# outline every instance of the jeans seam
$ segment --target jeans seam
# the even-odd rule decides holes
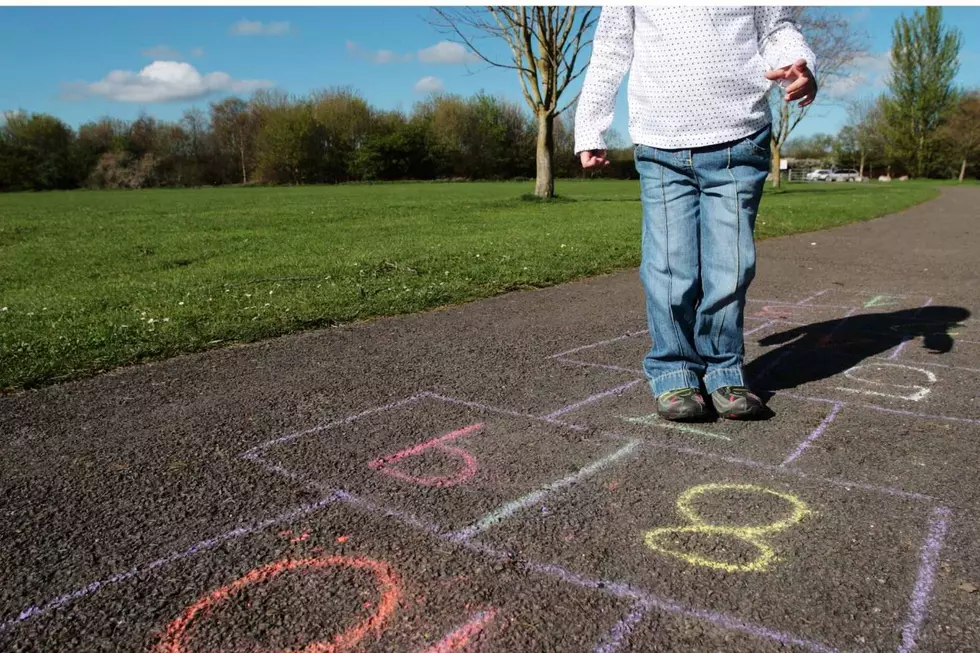
[[[741,284],[742,271],[741,270],[741,252],[740,248],[741,230],[741,214],[738,182],[732,170],[732,150],[730,146],[727,153],[728,157],[727,170],[731,178],[735,194],[734,201],[735,205],[736,233],[735,253],[736,257],[735,266],[735,284],[729,296],[735,299],[737,305],[737,299],[736,294]],[[720,324],[717,330],[716,341],[716,345],[720,350],[720,334],[724,331],[725,323],[727,319],[728,307],[722,310]]]
[[[672,314],[672,272],[669,253],[670,247],[666,192],[664,184],[664,166],[660,166],[660,180],[664,222],[665,245],[664,249],[667,268],[668,285],[667,310],[677,345],[681,346],[681,339],[677,327],[677,323]],[[687,370],[686,364],[682,369]]]

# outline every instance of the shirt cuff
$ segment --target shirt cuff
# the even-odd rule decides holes
[[[601,151],[609,149],[601,133],[596,133],[580,134],[576,133],[574,149],[576,156],[586,151]]]

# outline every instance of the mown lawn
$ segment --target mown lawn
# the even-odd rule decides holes
[[[10,391],[90,374],[124,364],[377,316],[404,313],[485,297],[519,288],[543,286],[638,265],[640,212],[636,181],[559,181],[560,201],[540,203],[520,199],[532,188],[526,183],[405,184],[291,188],[237,188],[0,195],[0,389]],[[818,229],[885,215],[936,196],[936,183],[794,185],[767,193],[756,227],[760,238]]]

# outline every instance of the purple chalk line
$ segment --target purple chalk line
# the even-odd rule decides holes
[[[241,455],[244,459],[257,452],[279,444],[286,443],[304,436],[348,424],[372,414],[394,409],[419,400],[422,394],[411,397],[382,406],[372,408],[344,419],[331,422],[327,424],[311,428],[300,432],[294,433],[267,441],[250,449]]]
[[[743,336],[748,336],[753,334],[757,332],[772,326],[778,324],[778,320],[769,320],[758,326],[751,329],[747,331],[744,331]]]
[[[554,419],[562,415],[599,400],[612,395],[617,395],[631,388],[641,381],[637,379],[611,389],[598,393],[592,395],[578,402],[567,405],[553,412],[543,416],[544,419]]]
[[[812,300],[829,292],[829,288],[824,290],[820,291],[811,296],[797,302],[797,305],[804,305],[808,303]]]
[[[935,501],[933,497],[927,495],[876,485],[847,481],[812,475],[798,470],[792,467],[777,466],[767,463],[744,458],[724,455],[685,447],[681,447],[650,441],[644,441],[642,445],[657,448],[664,449],[688,455],[711,458],[731,463],[789,475],[814,482],[825,483],[850,489],[858,489],[900,497],[926,501]]]
[[[950,416],[936,415],[918,412],[895,409],[864,403],[851,404],[880,412],[903,415],[925,419],[931,419],[943,421],[963,422],[973,424],[980,424],[980,419],[972,418],[965,418]]]
[[[829,413],[820,423],[798,446],[782,463],[781,466],[785,466],[796,460],[811,444],[823,434],[829,425],[833,422],[840,410],[845,405],[841,402],[836,402]]]
[[[902,642],[898,653],[908,653],[916,647],[916,640],[925,618],[928,603],[935,579],[935,571],[948,527],[950,509],[943,507],[936,507],[930,518],[929,533],[921,552],[921,561],[912,595],[908,618],[902,630]]]
[[[840,402],[834,399],[819,397],[811,397],[803,396],[781,390],[773,392],[774,394],[800,400],[804,400],[811,401],[846,405],[865,408],[881,412],[904,415],[912,417],[942,421],[964,422],[974,424],[980,424],[980,419],[972,418],[966,418],[951,416],[937,415],[898,409],[894,409],[866,403]]]
[[[261,531],[277,523],[290,522],[321,509],[341,497],[335,494],[313,504],[307,504],[258,523],[237,528],[213,538],[201,541],[182,551],[176,552],[143,565],[134,567],[128,571],[116,574],[105,579],[92,582],[84,587],[51,600],[40,606],[31,606],[22,611],[17,617],[0,623],[0,633],[5,631],[36,616],[42,615],[84,597],[94,594],[102,588],[127,580],[151,570],[162,567],[179,560],[216,547],[222,543]]]
[[[589,430],[587,427],[550,418],[532,415],[515,411],[494,407],[481,403],[453,398],[429,392],[424,392],[423,395],[430,398],[452,404],[464,406],[481,410],[535,421],[544,422],[558,426],[578,431],[584,431]]]
[[[890,355],[886,357],[886,360],[894,360],[898,358],[902,351],[903,351],[910,341],[910,338],[904,338],[900,344],[895,347]]]
[[[640,370],[605,364],[589,362],[566,358],[555,359],[564,363],[568,363],[581,366],[592,367],[614,371],[618,371],[625,372],[637,375],[644,376],[644,372]]]
[[[914,315],[916,315],[920,314],[923,309],[929,306],[933,303],[933,297],[928,297],[928,299],[915,311]]]
[[[631,633],[635,625],[648,614],[652,606],[645,604],[641,604],[625,617],[615,624],[613,628],[599,645],[594,649],[594,653],[614,653],[622,647]]]
[[[581,351],[614,343],[641,335],[646,334],[648,330],[640,330],[642,331],[628,332],[624,335],[609,339],[581,346],[556,354],[548,356],[548,358],[558,358]]]
[[[571,584],[590,589],[596,589],[618,597],[636,599],[644,606],[658,610],[683,614],[705,620],[726,629],[740,631],[786,644],[798,645],[820,653],[835,653],[836,649],[827,647],[819,643],[797,637],[791,634],[773,630],[757,624],[753,624],[723,613],[686,607],[675,601],[656,597],[624,584],[597,580],[584,577],[556,565],[528,562],[523,566],[534,571],[559,578]]]

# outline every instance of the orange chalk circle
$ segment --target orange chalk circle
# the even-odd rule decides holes
[[[396,607],[401,595],[400,581],[389,565],[384,562],[362,557],[329,556],[328,557],[294,560],[281,560],[253,570],[241,578],[211,592],[186,609],[183,614],[168,626],[160,642],[154,649],[155,653],[184,653],[191,640],[187,631],[193,621],[203,616],[248,586],[270,581],[284,572],[302,569],[322,569],[330,567],[342,567],[372,571],[381,596],[372,615],[329,639],[313,642],[299,649],[285,649],[280,653],[339,653],[352,649],[369,633],[380,630]]]

